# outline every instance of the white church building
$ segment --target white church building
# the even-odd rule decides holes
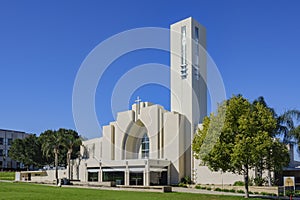
[[[199,161],[193,158],[193,153],[191,149],[191,145],[193,138],[203,119],[207,114],[207,90],[206,83],[207,79],[206,58],[206,29],[192,18],[188,18],[171,25],[171,39],[170,43],[171,57],[170,75],[171,97],[171,111],[165,110],[162,106],[153,104],[149,102],[143,102],[138,98],[135,104],[133,104],[131,110],[120,112],[117,115],[116,121],[111,122],[102,128],[103,137],[84,141],[81,150],[81,159],[73,161],[72,179],[77,179],[83,182],[94,181],[98,182],[115,181],[117,185],[166,185],[177,184],[185,177],[190,177],[194,183],[211,184],[232,184],[236,181],[243,180],[243,177],[229,173],[212,172],[205,166],[199,166]]]

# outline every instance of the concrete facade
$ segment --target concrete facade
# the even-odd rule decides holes
[[[137,179],[142,180],[136,185],[146,185],[177,184],[183,176],[188,176],[190,172],[190,162],[186,162],[191,158],[186,156],[188,147],[184,145],[185,143],[185,132],[190,132],[190,127],[187,119],[182,115],[178,113],[166,111],[163,107],[146,102],[140,102],[132,106],[132,110],[118,113],[117,120],[103,127],[103,138],[84,141],[81,151],[82,159],[76,166],[78,170],[72,171],[79,171],[78,178],[82,181],[93,181],[88,177],[93,173],[98,173],[96,180],[100,182],[109,181],[121,181],[122,185],[129,185]],[[122,178],[114,180],[102,176],[114,172],[121,174]],[[146,137],[149,142],[147,146],[143,148],[143,141]],[[132,178],[133,175],[138,176]]]

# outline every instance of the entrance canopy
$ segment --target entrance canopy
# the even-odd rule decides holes
[[[129,172],[135,172],[139,173],[146,172],[164,172],[168,171],[168,168],[171,163],[167,160],[151,159],[130,159],[128,160],[122,160],[118,161],[114,160],[106,161],[101,161],[101,168],[102,172],[125,172],[127,168]],[[88,169],[88,171],[93,170],[99,170],[97,169]]]

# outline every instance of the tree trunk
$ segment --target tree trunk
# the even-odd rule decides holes
[[[245,189],[245,198],[249,198],[249,173],[248,166],[247,165],[243,167],[245,168],[244,171],[245,169],[244,175]]]
[[[55,172],[56,184],[58,185],[59,182],[58,177],[58,150],[56,149],[54,149],[55,159]]]

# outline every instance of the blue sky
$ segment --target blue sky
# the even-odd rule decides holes
[[[72,113],[72,96],[73,84],[80,65],[91,50],[102,41],[115,34],[129,29],[143,27],[161,27],[168,28],[170,24],[190,16],[194,18],[207,28],[207,49],[221,72],[228,97],[234,94],[241,94],[251,100],[263,95],[269,105],[279,114],[288,109],[300,109],[300,95],[298,87],[300,68],[300,11],[300,2],[296,0],[287,1],[259,0],[242,0],[172,1],[172,5],[165,1],[30,1],[1,0],[0,5],[0,98],[0,128],[20,130],[38,134],[48,129],[69,128],[75,129]],[[122,57],[112,64],[104,79],[100,80],[96,95],[96,109],[99,121],[103,126],[113,119],[110,113],[110,105],[111,91],[118,78],[135,65],[153,62],[169,65],[169,53],[155,50],[146,50],[139,52],[134,52]],[[169,94],[167,89],[157,85],[148,85],[137,90],[133,95],[131,101],[139,95],[143,100],[161,104],[169,109]]]

